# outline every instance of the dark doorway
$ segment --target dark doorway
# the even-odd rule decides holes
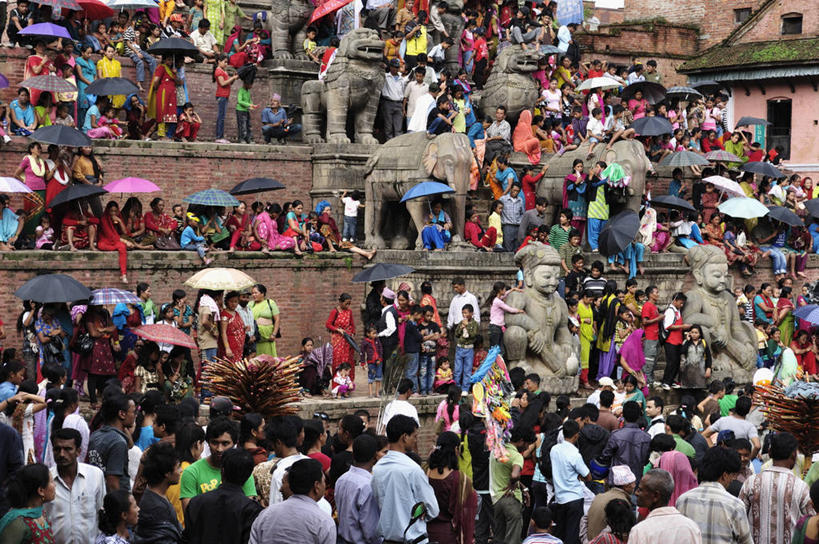
[[[791,124],[792,120],[792,102],[788,99],[774,99],[767,102],[767,120],[773,124],[767,128],[767,148],[770,149],[780,146],[785,150],[780,154],[784,160],[790,159]]]

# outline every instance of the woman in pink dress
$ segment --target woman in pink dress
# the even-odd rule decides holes
[[[285,236],[279,233],[277,224],[271,219],[272,205],[268,205],[264,210],[256,216],[253,226],[253,232],[258,242],[261,246],[261,250],[266,253],[272,250],[288,250],[296,248],[296,243],[294,238]],[[253,249],[253,244],[250,249]]]

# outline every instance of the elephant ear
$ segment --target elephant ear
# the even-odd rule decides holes
[[[422,159],[422,163],[425,169],[427,175],[432,176],[438,161],[438,143],[433,141],[428,144],[424,152]]]

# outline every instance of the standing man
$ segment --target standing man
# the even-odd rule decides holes
[[[655,59],[651,59],[646,62],[646,66],[644,76],[645,81],[649,81],[657,83],[662,85],[662,76],[657,70],[657,62]]]
[[[666,365],[662,380],[662,388],[669,391],[672,387],[679,388],[679,384],[675,383],[676,378],[679,370],[682,352],[683,336],[683,331],[686,331],[692,327],[683,323],[681,310],[687,299],[686,295],[681,292],[678,292],[673,295],[671,303],[664,313],[663,322],[663,328],[669,333],[664,345]]]
[[[521,452],[526,450],[536,440],[533,431],[528,428],[518,427],[513,428],[509,442],[506,445],[505,461],[498,460],[495,455],[490,453],[490,490],[494,514],[494,529],[495,541],[507,544],[520,544],[523,526],[522,512],[523,498],[520,481],[524,460]]]
[[[187,541],[195,543],[244,544],[248,542],[252,525],[263,509],[259,503],[247,497],[241,487],[250,477],[254,467],[253,457],[248,450],[235,448],[224,453],[222,465],[222,482],[217,489],[192,498],[185,512],[185,532]]]
[[[638,484],[643,473],[643,468],[649,460],[651,437],[639,427],[638,421],[642,418],[642,409],[636,401],[628,401],[623,406],[622,414],[625,421],[624,427],[615,431],[611,435],[601,458],[602,464],[619,465],[628,465],[631,469]]]
[[[104,425],[90,435],[88,451],[88,459],[89,463],[101,469],[105,476],[107,492],[118,489],[131,490],[131,482],[128,469],[128,455],[130,435],[124,430],[134,425],[136,414],[136,407],[134,401],[121,394],[116,394],[103,401],[101,412]]]
[[[600,176],[607,166],[604,161],[598,161],[591,170],[588,183],[587,192],[589,199],[587,214],[588,229],[587,238],[588,243],[593,253],[598,252],[598,242],[599,234],[606,224],[609,218],[610,209],[606,197],[607,184]]]
[[[384,121],[384,134],[388,140],[403,133],[403,123],[404,101],[405,88],[406,82],[399,72],[400,62],[398,59],[391,59],[388,64],[389,72],[385,77],[385,81],[381,94],[381,102],[382,114]]]
[[[347,414],[339,421],[338,436],[338,441],[345,446],[344,450],[336,452],[332,458],[328,484],[332,487],[334,487],[338,479],[349,470],[353,464],[354,460],[353,446],[354,440],[364,432],[366,425],[361,417],[354,414]]]
[[[399,414],[410,417],[420,426],[420,422],[416,407],[409,402],[409,399],[413,393],[414,384],[413,380],[406,378],[402,378],[397,387],[397,398],[386,405],[382,418],[382,426],[385,428],[389,423],[391,418]]]
[[[378,534],[385,544],[398,544],[406,541],[413,542],[426,533],[426,522],[438,516],[439,509],[435,493],[423,469],[406,454],[416,450],[419,424],[409,416],[397,415],[391,418],[386,430],[389,443],[389,452],[374,465],[372,479],[372,491],[381,512],[378,524]],[[413,505],[422,501],[426,508],[426,515],[414,524],[404,533],[410,521]],[[424,544],[429,541],[424,538],[417,543]]]
[[[412,80],[407,83],[404,89],[403,113],[407,120],[408,131],[412,121],[412,117],[414,116],[417,103],[424,96],[429,94],[429,85],[424,81],[425,75],[424,69],[418,66],[411,73]]]
[[[299,439],[302,435],[303,427],[300,419],[296,416],[284,416],[273,418],[267,425],[267,438],[276,456],[279,460],[271,476],[269,495],[269,504],[275,504],[284,501],[281,489],[288,468],[298,461],[307,457],[298,450]]]
[[[636,492],[638,507],[647,508],[650,512],[646,518],[632,528],[628,540],[629,544],[656,544],[661,542],[665,544],[702,544],[701,532],[699,526],[693,521],[684,516],[674,506],[668,506],[674,487],[674,482],[671,474],[662,469],[653,469],[646,473],[640,482]]]
[[[664,402],[662,398],[658,396],[653,396],[646,401],[646,414],[650,420],[647,432],[651,438],[659,434],[662,434],[666,432],[666,426],[663,414]]]
[[[315,459],[305,458],[294,463],[287,472],[287,482],[292,493],[286,500],[269,506],[258,516],[251,529],[249,544],[336,544],[337,534],[335,524],[331,516],[319,507],[318,501],[325,496],[326,484],[321,463]]]
[[[611,468],[611,485],[607,491],[595,496],[589,508],[587,515],[587,539],[594,540],[608,525],[605,514],[606,507],[612,500],[621,499],[631,504],[631,498],[636,486],[636,480],[630,468],[625,465],[616,465]]]
[[[451,283],[454,294],[451,300],[447,316],[447,328],[452,331],[462,320],[462,309],[467,304],[471,304],[474,310],[474,320],[480,324],[480,314],[478,301],[475,295],[468,291],[465,285],[465,280],[461,277],[455,277]]]
[[[552,465],[555,500],[554,510],[556,527],[554,534],[565,544],[579,544],[580,523],[584,513],[584,486],[583,482],[591,480],[590,471],[583,459],[576,445],[580,435],[580,425],[575,421],[569,418],[563,425],[563,442],[554,445],[549,454]]]
[[[405,27],[405,38],[406,48],[404,57],[407,69],[410,70],[416,66],[418,56],[422,54],[426,55],[428,49],[427,42],[428,31],[426,27],[427,13],[425,10],[419,10],[414,21],[409,22]]]
[[[139,503],[139,519],[135,532],[135,540],[141,542],[160,542],[169,544],[182,543],[182,528],[179,522],[174,508],[166,497],[169,486],[179,484],[181,472],[178,456],[172,444],[168,443],[161,443],[153,446],[146,450],[143,461],[143,469],[142,474],[145,479],[147,486]]]
[[[677,498],[675,507],[684,515],[698,524],[702,533],[703,544],[753,544],[749,523],[743,502],[726,491],[727,486],[734,480],[741,468],[740,457],[735,450],[722,447],[713,447],[706,452],[698,471],[699,486],[686,492]]]
[[[516,243],[520,246],[532,228],[538,227],[544,224],[546,219],[546,210],[548,202],[545,197],[538,196],[535,200],[535,205],[533,209],[526,210],[522,215],[520,224],[516,236]]]
[[[646,383],[656,387],[661,386],[659,382],[654,381],[654,369],[659,342],[659,331],[660,323],[663,319],[663,315],[658,311],[659,297],[659,288],[655,285],[651,285],[646,288],[646,295],[648,299],[644,304],[641,311],[641,320],[644,331],[644,336],[643,347],[645,358],[645,364],[643,368],[646,378]]]
[[[517,238],[518,233],[525,209],[525,202],[521,192],[521,187],[515,182],[511,187],[509,192],[501,196],[499,200],[504,204],[501,213],[501,221],[504,241],[503,246],[508,252],[515,252],[518,247]]]
[[[760,473],[748,477],[742,487],[739,496],[745,506],[751,526],[753,541],[757,543],[776,544],[787,544],[791,542],[794,527],[800,518],[807,515],[816,515],[811,504],[808,485],[792,473],[796,460],[798,445],[796,438],[791,434],[783,431],[771,434],[769,454],[773,462],[772,466],[764,469]]]
[[[398,330],[398,316],[394,301],[396,296],[394,291],[386,287],[382,287],[380,298],[381,309],[380,317],[377,323],[378,336],[381,341],[382,346],[383,362],[382,374],[384,379],[382,391],[386,393],[395,385],[390,378],[390,371],[398,359],[392,355],[397,354],[397,349],[399,341]]]
[[[702,436],[706,439],[722,431],[727,430],[733,431],[735,438],[740,439],[745,439],[751,442],[754,448],[751,453],[751,457],[755,457],[760,450],[760,443],[757,427],[746,418],[752,407],[752,399],[748,396],[742,396],[737,400],[732,413],[726,417],[722,417],[704,431]]]
[[[338,511],[338,534],[340,542],[355,544],[379,544],[378,527],[380,512],[372,491],[372,471],[375,464],[378,447],[377,441],[372,435],[364,434],[357,437],[353,442],[353,454],[354,464],[336,483],[334,490],[335,503]]]
[[[49,517],[55,544],[83,544],[94,542],[98,533],[98,513],[103,507],[103,500],[106,493],[105,476],[99,468],[78,461],[78,455],[81,450],[82,438],[77,430],[70,428],[63,428],[56,431],[51,438],[54,459],[56,466],[50,469],[56,488],[55,500],[44,504],[44,513]]]

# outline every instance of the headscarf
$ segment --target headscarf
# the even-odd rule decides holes
[[[655,233],[657,226],[657,211],[653,208],[646,208],[643,217],[640,222],[639,233],[641,238],[641,242],[644,246],[649,247],[653,244],[654,233]]]
[[[697,478],[694,474],[687,456],[680,451],[672,450],[662,454],[659,461],[659,468],[665,470],[671,474],[674,482],[674,489],[669,502],[668,506],[675,506],[677,498],[687,491],[698,487],[698,483]]]
[[[521,112],[519,119],[512,135],[512,139],[514,150],[526,153],[531,164],[539,164],[541,156],[541,149],[539,140],[532,134],[532,114],[528,109]]]
[[[632,332],[625,340],[619,353],[626,361],[631,369],[638,371],[642,369],[645,363],[645,358],[642,345],[642,339],[644,331],[640,328]]]
[[[115,307],[112,315],[112,319],[113,323],[118,330],[122,330],[125,326],[127,321],[127,317],[130,315],[131,311],[125,303],[118,303]]]
[[[231,33],[227,39],[224,48],[224,52],[231,56],[231,50],[234,42],[238,40],[241,30],[241,25],[236,25],[231,29]]]
[[[322,215],[323,210],[328,207],[332,207],[328,200],[322,200],[316,204],[315,211],[318,215]]]
[[[138,98],[138,102],[143,106],[145,106],[145,102],[143,100],[138,94],[139,93],[131,93],[131,94],[127,96],[124,104],[123,107],[126,111],[131,111],[132,106],[131,105],[131,99],[134,95]]]

